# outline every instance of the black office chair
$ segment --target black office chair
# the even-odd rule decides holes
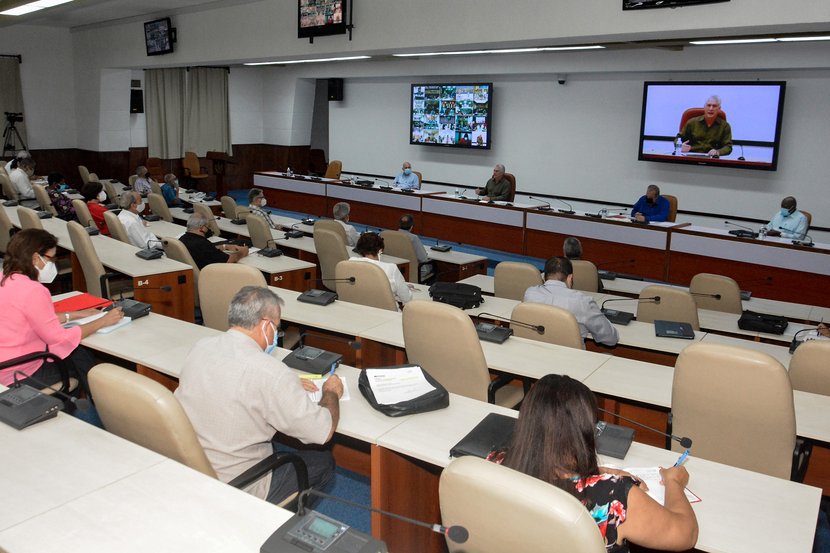
[[[88,391],[83,386],[83,384],[78,378],[70,377],[68,369],[61,358],[53,353],[45,351],[31,353],[1,362],[0,363],[0,370],[6,369],[40,359],[53,363],[59,370],[61,377],[60,385],[57,383],[49,387],[39,389],[43,393],[49,395],[55,394],[57,392],[69,395],[76,391],[80,385],[84,392],[88,395]],[[72,412],[74,409],[74,405],[68,401],[64,401],[64,412]],[[26,380],[22,377],[18,377],[16,381],[21,381]],[[13,383],[10,387],[14,387]],[[36,383],[33,387],[37,387]]]

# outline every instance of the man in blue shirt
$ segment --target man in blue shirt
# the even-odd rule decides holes
[[[174,174],[170,173],[164,176],[164,183],[161,187],[161,191],[167,205],[171,207],[182,205],[182,203],[178,196],[179,192],[179,185],[177,177]]]
[[[808,228],[808,224],[806,216],[797,209],[797,203],[795,197],[787,197],[782,200],[780,210],[772,218],[770,222],[766,225],[769,236],[782,236],[780,237],[796,240],[802,240],[806,235]]]
[[[669,215],[670,207],[669,201],[660,195],[660,190],[658,186],[652,184],[648,186],[646,195],[642,196],[633,207],[631,213],[631,217],[640,222],[662,222],[667,221]]]
[[[402,165],[402,172],[397,175],[393,181],[396,186],[404,190],[408,189],[415,190],[420,188],[420,182],[417,174],[412,171],[410,162],[404,162]]]

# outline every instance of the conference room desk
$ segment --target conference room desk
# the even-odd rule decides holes
[[[326,183],[340,182],[333,179],[320,179],[316,181],[299,176],[289,176],[284,173],[273,171],[254,172],[253,179],[254,187],[261,188],[269,204],[286,210],[309,214],[321,217],[331,214],[327,211],[326,192]]]
[[[552,210],[543,212],[533,210],[527,212],[525,255],[546,259],[561,252],[563,241],[569,237],[578,237],[582,243],[585,257],[593,261],[598,267],[619,270],[623,268],[636,268],[636,272],[647,278],[664,279],[669,263],[668,254],[669,230],[683,225],[680,223],[653,223],[646,225],[633,223],[627,218],[593,218],[585,216],[583,211],[572,214],[562,214]]]
[[[89,237],[102,264],[108,268],[133,278],[134,299],[151,304],[155,312],[193,322],[194,318],[194,293],[193,272],[190,266],[165,257],[153,260],[144,260],[134,255],[140,249],[104,235],[98,235]],[[86,292],[86,283],[81,265],[75,254],[68,231],[66,222],[57,218],[40,220],[44,229],[56,236],[60,247],[72,253],[72,285],[74,290]],[[19,228],[20,224],[17,208],[2,207],[6,212],[13,225]],[[166,292],[160,288],[170,286],[172,291]]]
[[[696,458],[692,454],[685,463],[690,475],[689,488],[703,500],[693,505],[700,529],[696,550],[736,553],[757,551],[790,553],[811,551],[817,509],[821,494],[819,489]],[[411,498],[385,489],[379,506],[426,520],[433,520],[438,514],[437,484],[441,469],[450,463],[449,450],[487,414],[493,412],[515,416],[515,412],[452,394],[448,409],[414,416],[382,435],[377,442],[377,464],[385,470],[395,470],[397,489],[418,489],[420,502],[413,502]],[[600,464],[621,467],[671,466],[677,459],[677,453],[634,442],[625,459],[621,460],[600,456]],[[437,550],[441,542],[426,532],[420,532],[414,537],[420,540],[418,551]],[[389,539],[390,549],[396,533],[406,530],[381,520],[381,537]],[[747,516],[746,509],[752,509],[752,516]]]
[[[246,223],[239,225],[232,223],[230,218],[218,215],[215,215],[215,221],[223,234],[227,234],[233,237],[244,237],[249,238],[250,234]],[[271,220],[280,227],[286,228],[295,225],[301,225],[301,221],[297,219],[283,216],[271,213]],[[182,221],[186,222],[192,214],[184,212],[184,208],[178,207],[170,208],[171,216],[176,220]],[[284,236],[284,231],[271,229],[272,235],[275,239],[280,238]],[[309,227],[299,228],[310,233]]]
[[[422,203],[422,198],[443,195],[443,192],[423,190],[416,190],[406,193],[397,188],[393,188],[385,190],[378,187],[365,187],[352,184],[347,181],[327,183],[327,204],[325,214],[331,214],[336,203],[344,201],[350,204],[350,212],[349,217],[351,221],[376,227],[397,229],[401,215],[409,213],[414,216],[416,228],[423,229],[421,217]]]
[[[736,280],[743,289],[751,289],[755,295],[770,299],[799,301],[830,308],[830,296],[826,293],[830,286],[830,245],[817,243],[814,247],[794,246],[790,240],[769,237],[763,240],[738,238],[721,229],[715,229],[693,225],[673,231],[670,246],[671,261],[666,280],[678,283],[688,283],[696,273],[703,271],[728,276]]]
[[[202,193],[195,193],[193,194],[189,193],[184,189],[180,187],[179,194],[179,199],[185,202],[192,204],[199,203],[205,205],[210,208],[215,215],[221,214],[222,210],[221,200],[203,200],[204,194]]]
[[[60,412],[57,417],[20,431],[0,424],[0,462],[4,468],[0,480],[4,500],[0,506],[0,548],[15,553],[58,551],[92,553],[161,551],[176,552],[206,551],[219,553],[256,551],[274,530],[291,516],[290,512],[258,499],[155,453]]]
[[[491,204],[473,199],[467,199],[446,195],[423,197],[421,204],[421,222],[418,233],[442,240],[463,243],[520,254],[524,253],[524,241],[525,209],[514,205],[508,206],[501,202]]]

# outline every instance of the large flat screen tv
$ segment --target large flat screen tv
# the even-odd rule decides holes
[[[298,0],[298,38],[304,38],[340,34],[346,34],[346,20],[347,0]]]
[[[726,2],[730,0],[623,0],[622,9],[627,10],[662,8],[673,8],[691,5],[702,4],[706,4]]]
[[[169,17],[146,22],[144,24],[146,52],[148,56],[168,54],[173,52],[176,39],[175,34],[175,29],[172,28],[171,19]]]
[[[493,87],[492,83],[469,83],[465,84],[412,84],[411,93],[410,143],[463,148],[490,149],[492,140],[492,107]]]
[[[777,170],[782,116],[786,83],[778,81],[732,81],[678,82],[644,82],[643,102],[638,156],[639,160],[766,170]]]

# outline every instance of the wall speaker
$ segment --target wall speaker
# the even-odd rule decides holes
[[[328,78],[328,101],[343,101],[344,97],[344,82],[342,78]]]
[[[130,92],[130,113],[144,113],[143,96],[143,90],[139,89],[132,89]]]

